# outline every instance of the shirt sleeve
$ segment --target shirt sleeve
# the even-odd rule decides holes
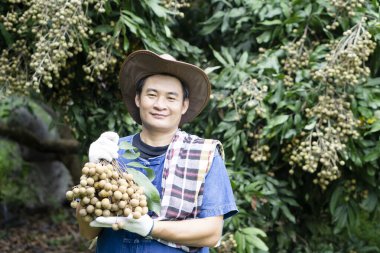
[[[203,201],[201,206],[201,210],[198,216],[200,218],[211,217],[223,215],[224,219],[226,219],[234,215],[238,212],[235,201],[228,174],[223,160],[220,154],[217,151],[215,156],[214,156],[212,165],[205,179],[203,195]]]

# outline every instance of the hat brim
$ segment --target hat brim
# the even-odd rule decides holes
[[[207,104],[209,100],[211,89],[211,85],[205,72],[196,66],[191,64],[179,61],[165,59],[150,51],[146,50],[138,50],[128,56],[122,65],[119,76],[120,84],[123,100],[126,105],[127,109],[131,116],[138,124],[142,124],[140,116],[139,109],[135,104],[136,88],[136,83],[143,78],[155,74],[165,74],[173,76],[177,78],[185,84],[189,92],[189,107],[186,113],[181,117],[180,125],[192,121],[204,108]]]

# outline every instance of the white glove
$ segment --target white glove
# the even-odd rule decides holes
[[[106,132],[102,133],[100,137],[94,142],[90,145],[89,152],[89,161],[95,163],[99,162],[100,159],[104,159],[110,162],[114,159],[118,158],[118,149],[119,149],[118,145],[119,137],[117,133],[108,131],[110,132]]]
[[[141,217],[138,219],[134,219],[131,214],[127,217],[104,217],[102,216],[95,219],[97,220],[92,221],[90,224],[91,227],[103,227],[108,228],[112,227],[113,224],[118,223],[120,228],[124,229],[133,233],[135,233],[145,237],[149,235],[153,229],[154,224],[154,220],[148,215],[146,214]]]

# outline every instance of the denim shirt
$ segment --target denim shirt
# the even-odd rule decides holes
[[[205,179],[202,206],[198,218],[210,217],[223,215],[225,220],[238,212],[235,202],[229,178],[223,161],[219,153],[215,151],[215,154],[212,165]],[[96,252],[99,253],[140,253],[151,252],[158,253],[163,252],[167,253],[184,252],[180,249],[174,248],[160,243],[153,239],[145,238],[137,234],[122,230],[114,231],[109,228],[103,228],[98,237]],[[163,169],[166,153],[159,156],[147,159],[138,158],[138,162],[154,170],[155,177],[152,183],[158,190],[162,199],[162,189],[161,185]],[[120,150],[118,162],[127,164],[129,161],[122,157],[123,150]],[[128,136],[120,139],[120,142],[127,141],[132,144],[133,136]],[[203,247],[197,252],[204,253],[209,252],[209,248]],[[144,173],[143,169],[135,168],[140,171]]]

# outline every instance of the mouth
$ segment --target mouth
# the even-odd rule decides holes
[[[163,118],[167,117],[167,115],[156,113],[151,113],[151,115],[155,118],[159,119],[163,119]]]

